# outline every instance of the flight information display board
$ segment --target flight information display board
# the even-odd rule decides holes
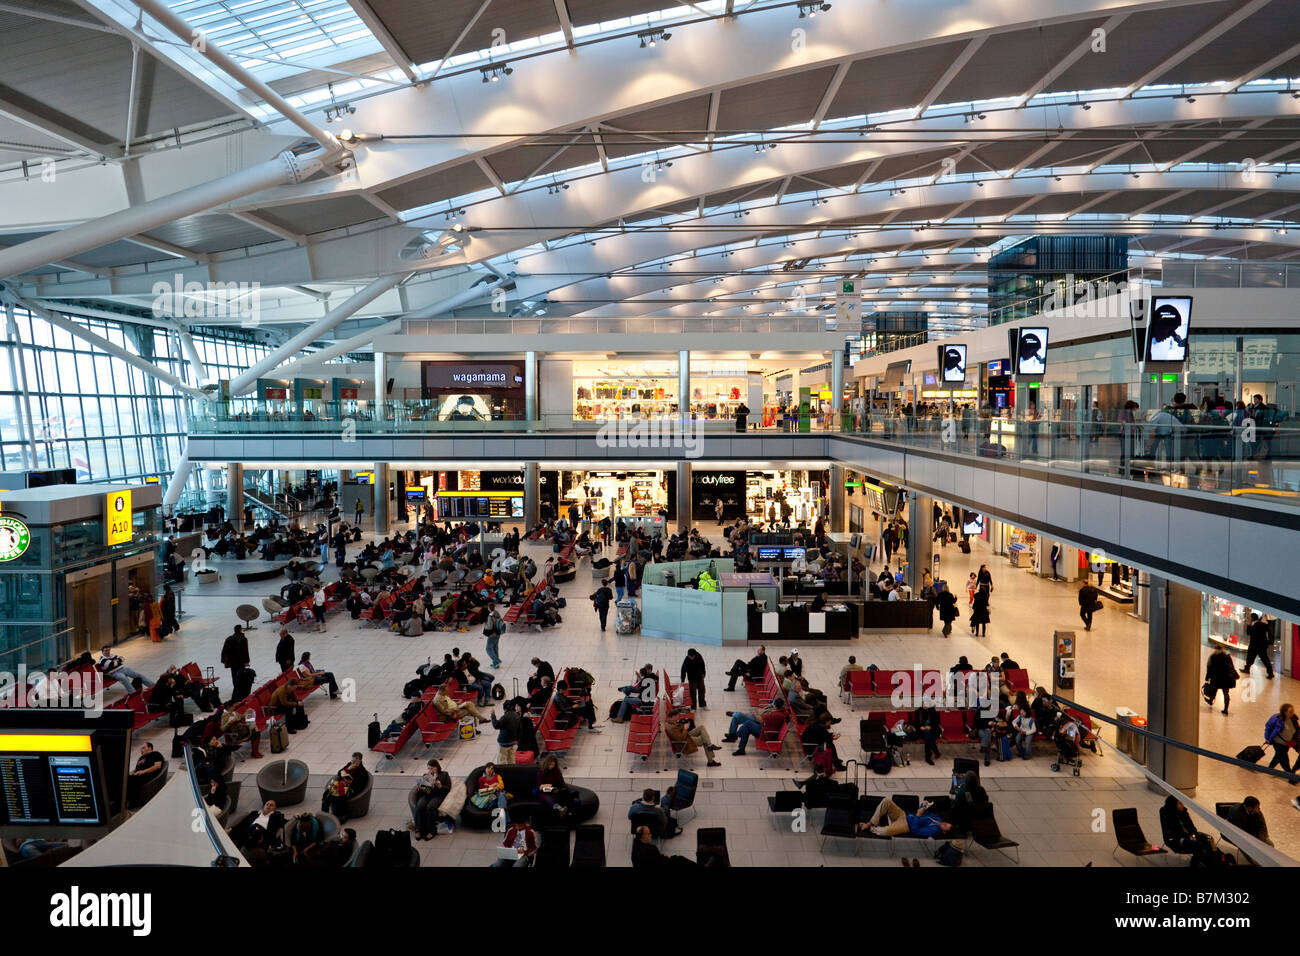
[[[84,739],[85,753],[50,753],[0,750],[0,826],[20,825],[103,826],[108,822],[109,814],[98,764],[87,735]],[[0,749],[12,746],[4,735],[0,735]],[[23,735],[24,740],[31,741],[34,735]],[[41,746],[28,742],[25,746]]]
[[[105,710],[0,708],[0,838],[93,839],[101,837],[119,822],[125,810],[125,795],[134,715],[128,710]]]

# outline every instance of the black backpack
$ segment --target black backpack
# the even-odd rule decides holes
[[[413,720],[423,707],[423,701],[416,700],[408,704],[403,710],[400,718],[402,723],[405,724]]]
[[[371,860],[382,866],[405,865],[409,858],[412,846],[410,831],[389,829],[377,831]]]

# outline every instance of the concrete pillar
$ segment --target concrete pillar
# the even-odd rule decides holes
[[[691,499],[692,467],[689,460],[679,460],[676,465],[676,514],[677,528],[679,532],[687,532],[692,525],[691,510],[692,503]]]
[[[908,539],[906,552],[909,563],[905,579],[912,588],[915,596],[919,596],[922,580],[923,571],[930,568],[933,554],[933,498],[912,494],[908,502]]]
[[[374,396],[374,410],[373,419],[382,420],[388,417],[385,413],[386,389],[387,380],[385,354],[380,351],[375,351],[374,356],[375,389]]]
[[[828,495],[830,511],[828,526],[828,533],[837,533],[844,532],[847,528],[846,511],[846,491],[845,487],[846,471],[842,465],[832,463],[829,468],[829,484]]]
[[[685,421],[691,418],[690,411],[691,397],[690,386],[690,350],[680,350],[678,355],[679,363],[678,375],[679,407],[679,419]]]
[[[389,494],[390,470],[388,463],[375,463],[374,468],[373,502],[372,513],[374,521],[374,531],[377,536],[387,536],[391,529],[391,510]]]
[[[844,375],[844,361],[842,351],[831,352],[830,382],[831,394],[831,431],[837,432],[841,430],[842,421],[841,412],[843,407]]]
[[[524,467],[524,515],[525,533],[537,525],[539,521],[540,507],[540,481],[539,466],[537,462],[525,462]]]
[[[225,507],[227,520],[231,522],[234,528],[240,531],[244,530],[244,486],[243,465],[239,463],[228,463],[226,475],[226,498]]]
[[[538,417],[538,369],[537,352],[528,350],[525,354],[524,383],[525,389],[525,419],[529,421],[536,421]]]
[[[1198,744],[1201,706],[1198,694],[1202,681],[1200,634],[1202,598],[1200,591],[1151,575],[1149,597],[1147,721],[1150,731],[1193,745]],[[1151,772],[1187,794],[1194,795],[1198,781],[1198,757],[1190,752],[1149,741],[1147,766]]]

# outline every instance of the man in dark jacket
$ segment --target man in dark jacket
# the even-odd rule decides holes
[[[1247,627],[1248,643],[1245,665],[1245,669],[1248,675],[1256,658],[1265,666],[1267,679],[1273,679],[1274,675],[1270,651],[1272,640],[1271,631],[1268,624],[1260,619],[1259,613],[1252,613],[1250,617],[1250,623]]]
[[[692,648],[687,653],[681,665],[680,680],[688,684],[694,705],[700,709],[707,709],[705,698],[705,685],[706,667],[703,657],[696,649]]]
[[[221,654],[221,664],[229,670],[232,683],[232,696],[227,706],[244,699],[251,689],[252,678],[246,675],[250,658],[247,639],[241,625],[236,625],[233,632],[224,642]]]
[[[1230,689],[1235,686],[1239,675],[1230,657],[1220,645],[1208,658],[1205,679],[1205,701],[1212,706],[1219,690],[1223,691],[1224,701],[1222,713],[1227,714],[1230,703]]]
[[[1093,615],[1098,606],[1100,593],[1097,588],[1086,581],[1078,592],[1078,601],[1081,619],[1085,625],[1085,630],[1090,631],[1092,626]]]
[[[950,589],[946,588],[937,594],[935,599],[940,619],[943,623],[942,633],[946,637],[951,634],[953,622],[959,615],[956,597]]]
[[[598,614],[600,623],[600,629],[603,633],[606,629],[607,618],[613,595],[610,589],[602,582],[601,586],[592,595],[593,604]]]
[[[735,660],[732,667],[727,673],[730,679],[726,691],[734,691],[737,678],[744,676],[747,681],[754,681],[762,679],[768,663],[764,645],[760,646],[757,654],[748,662],[739,659]]]
[[[279,641],[275,650],[275,659],[282,672],[290,670],[294,665],[296,659],[295,644],[294,639],[287,629],[282,627],[279,633]]]

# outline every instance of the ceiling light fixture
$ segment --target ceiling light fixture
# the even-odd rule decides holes
[[[798,4],[799,13],[798,15],[801,19],[806,18],[811,19],[816,17],[819,12],[828,12],[832,5],[818,0],[802,0]]]
[[[671,38],[672,34],[667,32],[662,29],[653,29],[651,30],[642,31],[637,34],[640,41],[640,48],[651,47],[655,47],[657,41],[667,41]]]
[[[506,64],[500,64],[498,65],[487,65],[480,67],[483,83],[494,82],[498,82],[504,76],[508,76],[513,74],[513,68]]]

